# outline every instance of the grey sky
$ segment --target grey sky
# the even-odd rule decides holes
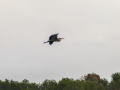
[[[42,82],[46,79],[54,79],[57,81],[64,77],[72,78],[77,79],[81,77],[82,75],[94,72],[94,73],[99,74],[101,78],[105,78],[111,81],[111,74],[120,71],[120,0],[0,0],[0,40],[1,44],[0,45],[0,80],[8,79],[12,79],[18,81],[22,81],[23,79],[27,79],[31,82]],[[66,38],[59,43],[55,43],[51,46],[48,44],[43,44],[44,41],[47,41],[50,35],[55,33],[59,33],[59,37]]]

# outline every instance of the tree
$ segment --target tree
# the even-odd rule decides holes
[[[116,82],[120,81],[120,73],[116,73],[111,75],[112,79],[112,81]]]
[[[101,81],[99,83],[106,87],[108,86],[108,80],[104,78],[99,80]]]
[[[29,81],[26,79],[22,80],[22,82],[20,84],[22,88],[23,89],[27,89],[29,84]]]
[[[100,76],[94,73],[90,74],[84,76],[84,81],[93,81],[97,84],[100,80]]]
[[[117,90],[120,89],[120,73],[115,73],[111,75],[112,79],[112,81],[110,83],[108,88],[111,90]],[[112,88],[113,89],[111,89],[111,88]]]
[[[40,86],[40,88],[39,86],[40,90],[56,90],[57,84],[55,80],[50,80],[46,79]]]
[[[63,79],[59,81],[57,86],[57,90],[62,90],[66,88],[66,87],[70,89],[68,90],[70,90],[71,87],[72,89],[73,83],[73,79],[65,78],[61,78]]]
[[[84,90],[97,90],[97,84],[96,86],[95,82],[91,81],[86,81],[85,83]]]

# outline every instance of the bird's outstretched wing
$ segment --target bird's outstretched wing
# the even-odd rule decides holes
[[[49,39],[50,40],[55,40],[56,39],[58,34],[54,34],[50,36]]]

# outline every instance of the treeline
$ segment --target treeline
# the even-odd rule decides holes
[[[39,84],[34,83],[30,83],[29,81],[25,79],[21,82],[5,79],[5,81],[1,81],[0,79],[0,90],[120,90],[120,73],[115,73],[111,75],[112,79],[110,82],[106,81],[108,80],[104,78],[100,78],[100,76],[94,73],[90,74],[88,74],[83,76],[79,79],[76,80],[68,78],[61,78],[63,79],[57,82],[54,80],[50,80],[46,79],[43,83]]]

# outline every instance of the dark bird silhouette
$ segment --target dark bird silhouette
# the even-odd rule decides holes
[[[58,38],[57,39],[57,35],[59,34],[54,34],[49,37],[49,41],[45,42],[42,44],[50,42],[49,43],[51,46],[53,42],[59,42],[62,41],[60,40],[65,38]]]

